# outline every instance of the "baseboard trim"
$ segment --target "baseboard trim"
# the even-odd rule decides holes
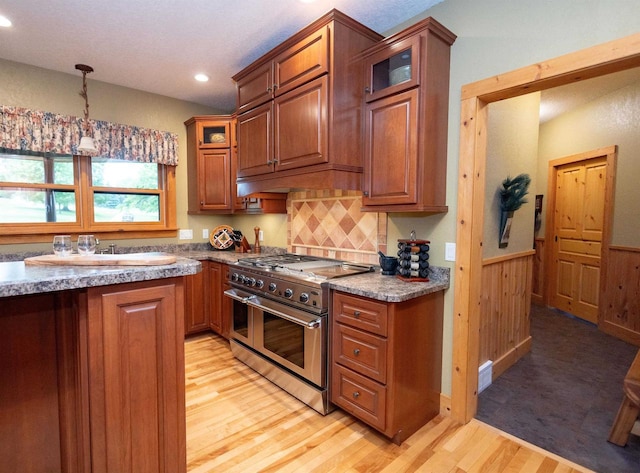
[[[493,361],[492,381],[496,379],[523,356],[531,350],[531,346],[532,340],[530,335],[527,338],[508,351],[499,358]]]

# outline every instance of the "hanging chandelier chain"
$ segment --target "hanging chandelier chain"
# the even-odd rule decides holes
[[[84,117],[85,123],[85,130],[88,134],[89,128],[89,107],[87,89],[86,74],[93,72],[93,68],[90,66],[82,64],[76,64],[75,67],[76,69],[81,71],[83,76],[83,85],[82,90],[79,94],[85,101]]]

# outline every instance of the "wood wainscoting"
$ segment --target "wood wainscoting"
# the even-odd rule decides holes
[[[480,341],[479,359],[481,364],[488,360],[493,360],[492,378],[495,379],[516,362],[522,356],[530,351],[531,344],[530,327],[530,313],[532,286],[532,279],[535,251],[531,250],[483,260],[481,300]]]
[[[640,346],[640,248],[609,246],[604,279],[601,283],[601,294],[599,328],[603,331],[635,345]]]
[[[534,243],[535,255],[533,261],[532,288],[531,302],[540,305],[544,305],[544,287],[545,281],[544,277],[545,273],[545,238],[535,238]]]

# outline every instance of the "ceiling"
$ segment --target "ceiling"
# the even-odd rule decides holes
[[[116,0],[104,1],[68,0],[58,2],[43,0],[6,0],[0,3],[0,14],[9,18],[14,26],[0,29],[0,58],[81,76],[74,66],[78,63],[90,65],[95,70],[87,78],[171,97],[212,107],[221,112],[231,112],[235,107],[235,87],[231,77],[278,44],[331,9],[336,8],[377,32],[383,33],[444,0],[386,0],[378,2],[367,0],[316,0],[312,3],[304,3],[299,0],[242,0],[234,1],[212,0]],[[194,80],[195,73],[204,73],[210,76],[209,82],[199,83]]]

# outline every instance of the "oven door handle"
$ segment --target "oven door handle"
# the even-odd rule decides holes
[[[320,327],[322,322],[322,318],[318,318],[311,320],[304,320],[290,314],[285,313],[267,305],[265,305],[255,301],[260,299],[257,297],[253,297],[251,298],[247,298],[246,302],[248,305],[264,311],[267,311],[284,319],[291,322],[304,327],[308,329],[314,329]]]
[[[251,294],[238,292],[236,289],[231,289],[224,291],[224,295],[227,296],[244,304],[247,304],[249,300],[256,298],[257,296]]]

